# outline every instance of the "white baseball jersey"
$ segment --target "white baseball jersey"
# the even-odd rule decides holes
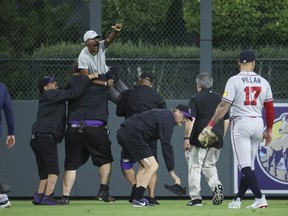
[[[96,72],[97,72],[100,74],[104,74],[108,71],[108,67],[106,64],[106,58],[105,56],[106,48],[104,44],[104,40],[103,40],[99,42],[99,49],[98,53],[94,56],[90,54],[87,47],[83,48],[78,57],[78,68],[81,69],[88,69],[89,73],[90,74]]]
[[[248,71],[242,71],[234,76],[230,78],[227,82],[223,96],[222,100],[227,102],[231,104],[231,117],[240,116],[253,116],[262,117],[262,110],[264,102],[273,101],[273,97],[270,85],[267,80],[252,71],[246,72]]]

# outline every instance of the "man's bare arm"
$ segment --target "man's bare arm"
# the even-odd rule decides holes
[[[192,130],[194,125],[195,119],[192,120],[194,121],[186,121],[185,126],[184,140],[183,144],[184,150],[189,150],[190,148],[190,138]]]
[[[121,32],[122,26],[121,24],[115,24],[115,25],[110,27],[113,29],[111,33],[109,35],[105,40],[104,44],[107,49],[108,47],[113,41],[116,35],[120,30]]]
[[[216,123],[221,119],[222,119],[229,109],[231,105],[231,104],[225,101],[221,101],[217,107],[215,112],[209,123],[207,127],[207,129],[211,130]]]
[[[80,69],[80,74],[86,76],[88,76],[89,72],[88,69]]]

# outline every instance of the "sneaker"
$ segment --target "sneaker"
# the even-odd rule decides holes
[[[34,205],[41,205],[44,194],[42,193],[36,193],[38,192],[34,193],[33,199],[32,202]]]
[[[189,206],[202,206],[202,200],[200,199],[194,199],[196,200],[192,200],[185,205]]]
[[[241,201],[239,197],[235,200],[233,198],[232,203],[231,201],[228,205],[228,208],[233,209],[237,209],[241,208]]]
[[[154,206],[154,204],[149,203],[149,201],[145,198],[140,199],[142,200],[138,200],[134,199],[132,202],[132,207],[145,207]]]
[[[60,200],[56,201],[61,205],[69,205],[69,200],[68,196],[67,198],[63,196],[62,196]]]
[[[212,201],[213,205],[219,205],[223,202],[224,198],[223,191],[223,186],[220,184],[218,184],[215,188],[213,194],[213,196]]]
[[[9,200],[7,200],[0,203],[0,208],[7,208],[11,206],[11,204]]]
[[[115,201],[116,200],[112,197],[110,195],[108,191],[99,191],[96,197],[97,200],[98,198],[98,200],[110,203],[114,203]]]
[[[53,195],[49,195],[49,196],[44,195],[42,200],[41,205],[59,205],[59,204],[53,197]]]
[[[150,204],[156,205],[160,205],[160,204],[156,199],[155,197],[148,197],[147,199]]]
[[[262,195],[262,197],[258,199],[259,198],[255,198],[255,200],[253,204],[246,207],[247,208],[267,208],[268,206],[267,199],[266,201],[265,195]]]

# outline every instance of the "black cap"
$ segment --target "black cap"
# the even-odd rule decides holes
[[[139,78],[145,79],[151,81],[149,82],[153,83],[154,78],[152,74],[147,72],[145,72],[141,74]]]
[[[55,81],[55,75],[51,75],[53,76],[45,76],[42,78],[38,80],[38,87],[40,92],[41,92],[45,89],[44,88],[46,85]]]
[[[250,50],[245,50],[241,51],[241,52],[239,56],[239,60],[241,64],[242,63],[253,62],[255,59],[255,55],[254,51]]]
[[[191,109],[186,105],[180,104],[175,108],[181,111],[185,116],[186,117],[192,121],[193,119],[193,117],[191,115]]]

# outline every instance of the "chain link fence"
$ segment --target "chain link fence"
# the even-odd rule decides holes
[[[68,1],[60,0],[29,0],[25,1],[15,0],[6,1],[2,0],[0,11],[1,15],[0,60],[0,80],[7,85],[14,100],[36,100],[38,96],[37,80],[45,75],[56,74],[58,83],[63,86],[69,82],[71,74],[71,63],[78,58],[75,54],[59,58],[55,55],[40,58],[33,56],[34,52],[44,46],[48,47],[59,43],[74,44],[81,44],[83,33],[90,28],[89,20],[90,4],[89,0],[72,0]],[[140,47],[142,43],[154,45],[176,46],[199,48],[199,29],[193,31],[189,30],[187,14],[189,10],[189,1],[183,0],[147,1],[130,4],[132,0],[120,1],[102,0],[103,26],[103,36],[108,35],[111,30],[110,26],[120,17],[126,6],[131,12],[130,20],[123,20],[124,25],[123,32],[114,40],[124,43],[132,43]],[[155,86],[165,100],[181,100],[190,99],[196,89],[195,80],[200,68],[199,52],[192,57],[182,57],[172,58],[152,55],[144,59],[140,53],[128,58],[110,55],[107,61],[107,65],[113,65],[121,67],[125,72],[122,79],[128,87],[132,87],[141,72],[152,72],[155,76]],[[225,28],[219,24],[216,11],[218,5],[213,3],[213,41],[214,49],[221,49],[226,50],[230,48],[236,55],[225,55],[218,56],[217,52],[213,51],[212,73],[214,78],[214,89],[221,94],[224,89],[227,79],[238,72],[237,55],[242,47],[252,47],[252,44],[246,44],[247,38],[243,36],[220,37],[214,34],[215,29]],[[288,60],[287,56],[280,56],[278,51],[268,57],[259,56],[255,71],[265,77],[271,84],[275,99],[286,99],[288,95]],[[145,19],[134,21],[132,11],[142,10],[143,14],[148,13],[143,8],[147,9],[156,16],[149,16],[149,24],[145,23]],[[263,42],[257,41],[257,45],[271,46],[276,43],[273,35],[260,33]],[[258,19],[253,15],[246,14],[246,20],[253,19]],[[157,6],[162,9],[162,13],[156,10]],[[115,17],[111,15],[111,10],[115,11]],[[232,22],[227,17],[227,23]],[[231,32],[238,29],[231,28]],[[283,41],[288,41],[285,37]],[[80,49],[75,53],[80,53]],[[132,46],[131,50],[136,48]]]

